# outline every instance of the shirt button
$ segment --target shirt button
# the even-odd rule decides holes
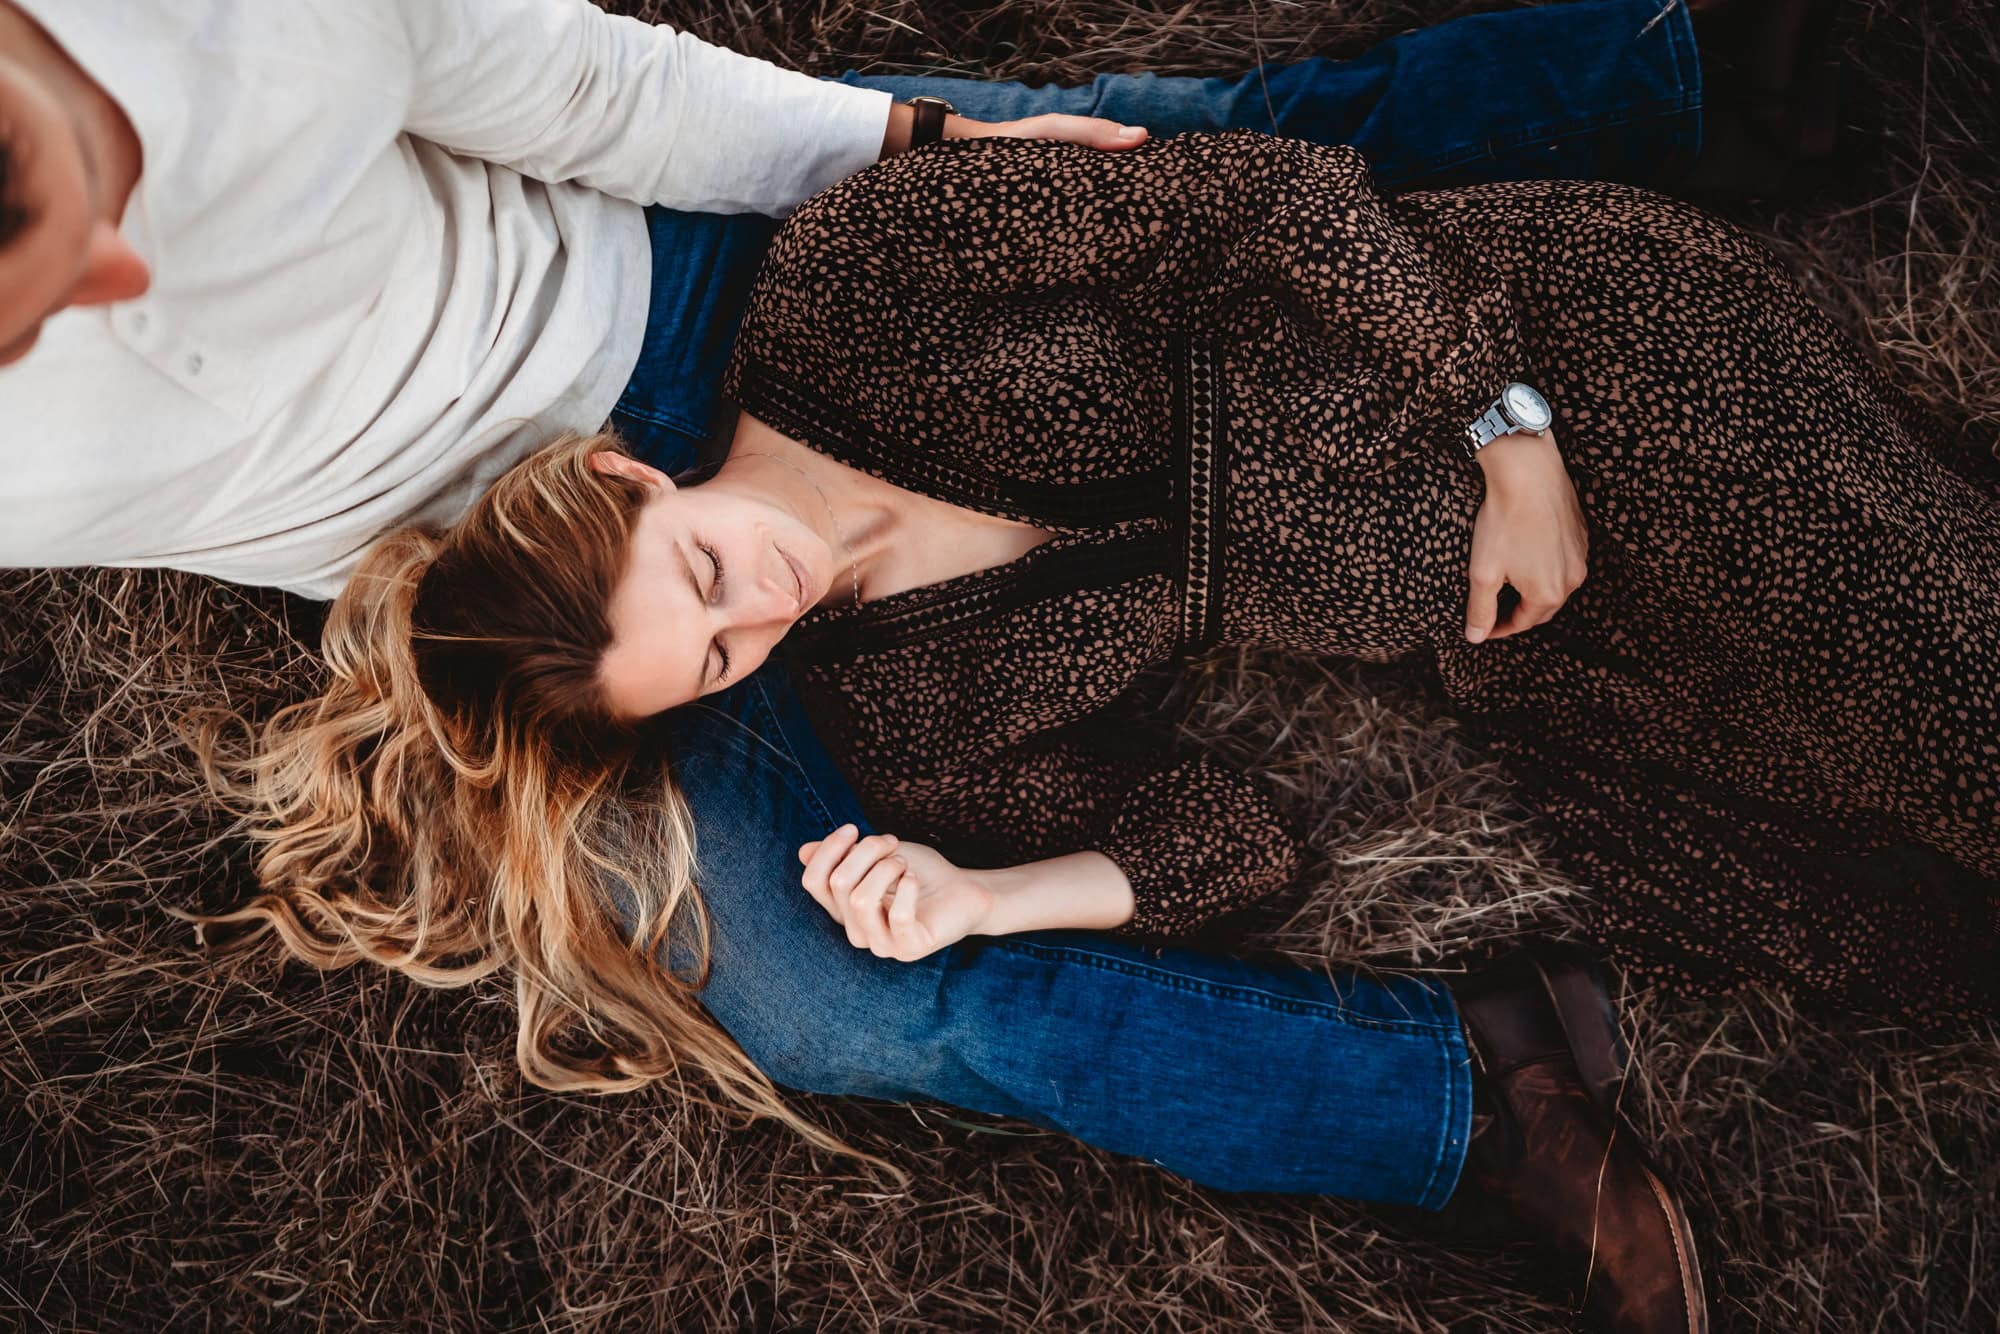
[[[199,354],[192,354],[187,359],[185,365],[189,375],[199,375],[204,367],[204,358]]]
[[[136,333],[144,334],[150,324],[149,316],[143,311],[139,311],[132,314],[130,321],[131,328]]]

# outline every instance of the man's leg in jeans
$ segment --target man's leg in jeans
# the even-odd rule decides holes
[[[711,972],[701,996],[710,1013],[774,1082],[805,1091],[933,1101],[1029,1120],[1111,1150],[1147,1158],[1201,1183],[1228,1189],[1323,1193],[1436,1208],[1452,1193],[1469,1139],[1470,1069],[1454,1003],[1442,985],[1270,969],[1182,950],[1152,950],[1083,932],[972,939],[913,964],[884,960],[858,949],[803,889],[795,848],[849,821],[870,828],[853,792],[814,736],[780,664],[772,663],[730,689],[674,716],[675,775],[695,817],[698,887],[710,921]],[[669,470],[692,463],[700,436],[684,427],[706,410],[685,398],[691,382],[671,376],[678,356],[697,370],[704,354],[649,327],[647,346],[660,342],[656,383],[644,366],[612,422],[641,456]],[[655,239],[686,242],[695,270],[717,279],[746,236],[719,219],[655,218]],[[676,940],[666,962],[687,976],[694,961],[686,939]]]
[[[840,81],[890,92],[899,99],[921,94],[941,95],[974,120],[1006,121],[1049,112],[1097,116],[1149,128],[1157,138],[1192,130],[1249,129],[1360,148],[1386,186],[1401,188],[1532,178],[1612,179],[1654,184],[1689,163],[1699,153],[1701,84],[1692,25],[1683,0],[1585,0],[1458,19],[1391,38],[1352,61],[1314,59],[1213,78],[1105,75],[1078,87],[1038,87],[950,78],[843,74]]]
[[[676,719],[675,773],[697,817],[698,879],[712,922],[712,973],[702,999],[714,1016],[775,1082],[815,1092],[943,1102],[1035,1122],[1113,1151],[1145,1157],[1194,1180],[1227,1189],[1322,1193],[1437,1208],[1454,1189],[1469,1135],[1470,1074],[1454,1005],[1443,987],[1423,982],[1265,968],[1182,950],[1154,950],[1079,931],[969,940],[913,964],[881,959],[858,949],[801,887],[794,847],[849,820],[867,826],[851,792],[815,738],[781,672],[760,672],[714,704]],[[670,947],[668,965],[686,973],[694,959],[684,937]]]
[[[1463,1157],[1469,1113],[1468,1075],[1452,1000],[1441,986],[1266,969],[1185,951],[1150,951],[1078,932],[972,941],[912,966],[858,952],[799,886],[794,847],[860,815],[850,789],[824,759],[780,674],[766,671],[682,720],[677,762],[698,824],[701,886],[714,926],[715,963],[704,1002],[774,1080],[807,1090],[941,1101],[1034,1121],[1224,1188],[1322,1192],[1435,1206],[1451,1192]],[[1360,145],[1390,182],[1605,172],[1638,176],[1695,147],[1698,78],[1684,12],[1645,31],[1653,0],[1595,1],[1463,20],[1396,39],[1357,63],[1315,61],[1225,80],[1108,76],[1081,90],[848,77],[898,92],[936,91],[978,119],[1011,119],[1050,110],[1098,113],[1164,133],[1241,125]],[[639,450],[664,467],[686,466],[707,430],[741,304],[773,225],[760,217],[715,218],[653,210],[656,288],[643,359],[615,420]]]
[[[1217,79],[1108,74],[1075,88],[847,73],[840,79],[905,97],[925,92],[945,97],[973,118],[1000,122],[1048,112],[1100,115],[1147,127],[1159,137],[1190,130],[1249,128],[1361,148],[1383,184],[1397,188],[1522,178],[1616,178],[1650,183],[1684,167],[1700,150],[1701,82],[1693,31],[1684,0],[1580,0],[1465,18],[1400,35],[1349,62],[1315,59]],[[651,210],[656,265],[655,308],[632,394],[620,405],[627,421],[656,424],[679,439],[707,437],[717,405],[716,392],[744,301],[775,222],[755,215],[703,215]],[[665,454],[668,466],[691,462]]]

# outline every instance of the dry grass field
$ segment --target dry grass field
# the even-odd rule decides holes
[[[946,1109],[800,1098],[806,1113],[912,1172],[905,1190],[765,1125],[739,1126],[683,1088],[605,1099],[543,1094],[515,1074],[508,991],[430,992],[372,971],[323,975],[267,957],[218,964],[167,909],[233,903],[247,891],[244,848],[202,790],[178,724],[190,707],[221,702],[259,714],[312,688],[318,613],[308,604],[170,574],[6,572],[0,585],[0,1329],[1017,1330],[1547,1331],[1567,1327],[1565,1312],[1510,1289],[1511,1257],[1464,1257],[1394,1238],[1363,1212],[1334,1201],[1220,1194],[1026,1126]],[[1945,1046],[1759,993],[1718,1000],[1634,998],[1640,1118],[1681,1180],[1704,1238],[1718,1330],[1990,1331],[2000,1327],[2000,1040],[1992,1027]],[[1311,890],[1265,914],[1245,949],[1296,959],[1423,966],[1461,943],[1558,928],[1577,890],[1538,854],[1537,828],[1494,771],[1464,749],[1417,672],[1251,655],[1202,663],[1171,699],[1197,737],[1282,775],[1319,830]],[[2000,14],[1991,0],[1872,0],[1850,6],[1840,35],[1853,73],[1844,169],[1807,203],[1735,208],[1884,364],[1982,450],[2000,435]],[[847,67],[1060,81],[1111,68],[1217,73],[1267,59],[1356,52],[1394,31],[1462,12],[1436,0],[1226,0],[1024,0],[952,7],[940,0],[695,0],[634,10],[817,73]]]

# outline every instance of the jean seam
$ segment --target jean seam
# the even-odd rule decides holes
[[[622,396],[619,402],[612,411],[612,417],[621,416],[631,418],[648,424],[682,432],[699,440],[705,438],[705,432],[675,415],[648,409],[643,410],[628,403]]]
[[[1328,1018],[1352,1027],[1427,1037],[1449,1031],[1442,1023],[1414,1019],[1392,1020],[1357,1014],[1337,1002],[1308,1000],[1267,992],[1239,983],[1212,983],[1166,968],[1143,964],[1123,957],[1100,954],[1076,946],[1053,946],[995,937],[984,941],[986,948],[1023,954],[1046,961],[1063,961],[1151,980],[1177,989],[1218,998],[1235,999],[1273,1011]]]
[[[1600,111],[1584,116],[1543,123],[1531,123],[1511,132],[1490,137],[1486,142],[1506,148],[1515,148],[1632,124],[1641,121],[1674,117],[1690,109],[1689,97],[1684,93],[1674,97],[1665,97]]]
[[[1687,104],[1689,128],[1681,137],[1683,141],[1675,146],[1685,149],[1691,159],[1698,158],[1702,144],[1702,122],[1703,90],[1701,65],[1695,39],[1692,18],[1686,0],[1679,0],[1662,20],[1667,29],[1668,49],[1676,80],[1683,88],[1682,100]]]
[[[1449,1151],[1457,1144],[1453,1136],[1459,1124],[1460,1072],[1466,1065],[1454,1042],[1447,1034],[1440,1034],[1440,1059],[1444,1067],[1445,1099],[1444,1113],[1436,1139],[1433,1170],[1420,1195],[1420,1207],[1440,1209],[1452,1191],[1443,1180],[1448,1163],[1458,1163],[1462,1172],[1463,1148],[1456,1156]],[[1456,1186],[1456,1172],[1451,1186]]]

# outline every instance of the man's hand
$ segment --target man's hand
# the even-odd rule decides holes
[[[1007,122],[984,122],[957,115],[947,115],[942,134],[946,140],[993,137],[1035,138],[1074,143],[1105,150],[1131,149],[1147,141],[1147,129],[1100,118],[1049,113]],[[915,111],[901,102],[892,107],[881,154],[884,159],[908,149]]]
[[[1143,127],[1122,125],[1107,119],[1050,113],[1008,122],[985,123],[960,117],[947,117],[945,138],[1015,137],[1053,140],[1109,150],[1132,148],[1146,141],[1149,132]]]
[[[961,870],[933,849],[883,834],[862,838],[851,823],[799,848],[803,887],[824,910],[845,927],[850,944],[884,958],[908,961],[919,959],[982,929],[991,913],[995,896],[976,873]]]
[[[1475,521],[1469,571],[1470,588],[1466,614],[1466,639],[1473,643],[1510,636],[1548,621],[1586,577],[1587,531],[1579,501],[1551,432],[1534,435],[1518,433],[1495,439],[1475,455],[1486,478],[1486,495]],[[1500,590],[1511,583],[1522,598],[1504,625],[1496,627]]]

